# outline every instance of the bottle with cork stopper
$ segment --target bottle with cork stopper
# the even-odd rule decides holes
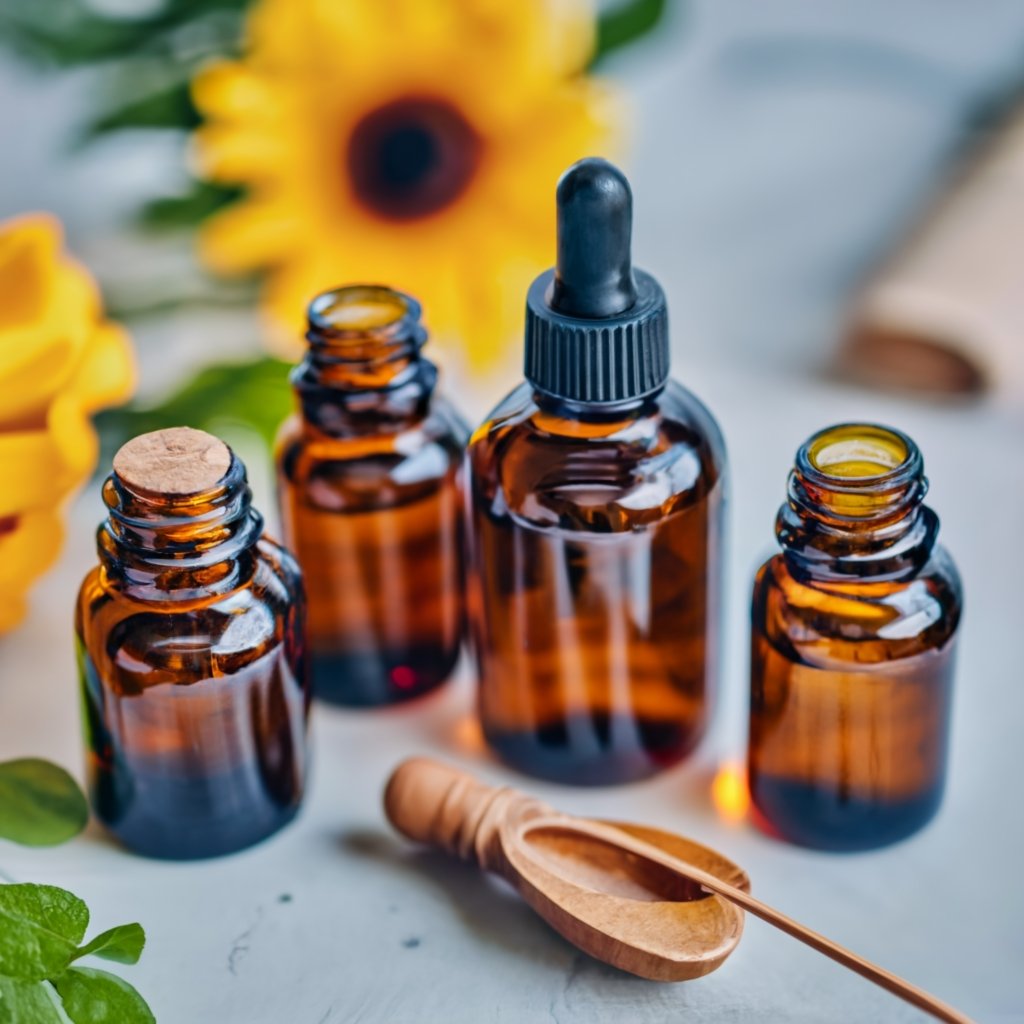
[[[262,533],[262,519],[252,506],[244,465],[222,441],[201,431],[180,427],[138,436],[119,449],[102,493],[109,514],[98,530],[99,565],[86,576],[78,598],[75,623],[86,732],[90,796],[96,817],[129,848],[145,855],[174,859],[209,857],[244,848],[276,832],[294,817],[302,800],[307,770],[306,728],[309,699],[304,640],[304,601],[300,572],[292,556]]]
[[[387,705],[425,694],[445,682],[459,658],[464,624],[462,588],[460,466],[468,429],[452,405],[435,391],[439,371],[420,351],[427,340],[419,304],[410,296],[380,285],[351,285],[322,293],[309,304],[306,358],[291,373],[300,411],[283,425],[278,440],[278,491],[285,541],[303,568],[309,602],[311,666],[316,697],[346,707]]]
[[[528,773],[570,783],[599,784],[639,779],[678,761],[697,744],[707,725],[716,679],[723,509],[726,461],[723,439],[713,417],[695,397],[670,378],[666,299],[656,279],[630,265],[632,195],[624,174],[603,159],[581,160],[564,174],[557,187],[558,265],[535,280],[527,299],[525,381],[502,402],[472,437],[467,456],[469,539],[469,619],[479,681],[479,708],[485,737],[502,759]]]

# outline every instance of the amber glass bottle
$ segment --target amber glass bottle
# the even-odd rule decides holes
[[[262,535],[262,519],[252,507],[243,465],[221,441],[199,431],[177,428],[136,437],[119,452],[102,492],[110,514],[98,531],[99,564],[84,580],[77,603],[76,624],[92,801],[96,816],[129,848],[150,856],[181,859],[212,856],[243,848],[275,832],[296,814],[305,788],[308,691],[304,659],[304,607],[299,569],[284,550]]]
[[[867,424],[846,424],[822,430],[800,448],[776,529],[783,550],[757,572],[753,595],[749,783],[756,819],[767,831],[795,843],[830,850],[865,850],[901,839],[928,823],[940,804],[944,784],[955,640],[961,609],[961,585],[951,558],[935,543],[939,520],[923,502],[927,486],[920,452],[909,438],[895,430]]]
[[[464,619],[461,574],[461,530],[460,463],[469,430],[449,403],[434,393],[438,370],[419,353],[426,339],[418,305],[411,297],[383,287],[354,286],[323,293],[310,304],[307,356],[291,376],[302,410],[283,426],[278,447],[278,485],[285,541],[303,566],[309,603],[311,657],[315,696],[342,705],[382,705],[420,695],[440,685],[450,675],[460,652]]]
[[[528,298],[526,382],[513,392],[475,433],[468,451],[467,489],[471,517],[469,582],[471,631],[479,675],[479,706],[485,737],[502,759],[528,773],[570,783],[601,784],[641,778],[682,758],[705,730],[715,681],[725,457],[721,435],[709,412],[669,376],[665,298],[656,280],[629,266],[631,199],[627,180],[607,162],[591,159],[571,167],[559,184],[559,266],[536,281]]]

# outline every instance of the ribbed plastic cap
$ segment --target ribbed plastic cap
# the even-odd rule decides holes
[[[632,194],[627,179],[615,166],[600,158],[588,158],[571,166],[557,184],[557,266],[535,279],[526,299],[525,376],[536,388],[556,397],[585,403],[612,404],[639,398],[663,387],[669,375],[667,304],[656,279],[631,267]]]

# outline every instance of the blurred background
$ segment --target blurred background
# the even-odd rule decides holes
[[[856,291],[900,245],[987,130],[998,126],[1024,81],[1024,7],[1013,0],[988,0],[983,17],[968,5],[910,0],[822,5],[811,0],[667,0],[663,3],[603,4],[602,11],[637,8],[635,37],[578,66],[608,82],[620,100],[607,140],[597,131],[580,141],[621,159],[635,186],[637,262],[658,275],[670,295],[680,377],[695,365],[757,367],[769,387],[790,388],[835,371],[838,346]],[[141,361],[140,395],[155,399],[202,363],[261,355],[268,338],[250,287],[210,277],[196,258],[195,230],[213,196],[189,191],[201,164],[189,131],[200,116],[188,99],[188,80],[222,53],[239,52],[243,0],[199,4],[184,0],[51,0],[33,5],[4,0],[0,57],[0,127],[3,145],[0,216],[47,209],[64,221],[69,249],[100,279],[112,315],[128,323]],[[476,416],[508,389],[518,369],[519,286],[544,258],[533,253],[511,296],[512,326],[502,337],[448,339],[438,355],[458,381],[475,379],[465,398]],[[551,217],[553,182],[542,176],[530,193],[540,219]],[[121,34],[86,19],[92,10],[136,27]],[[460,229],[431,243],[435,250],[474,244]],[[176,208],[159,200],[193,196]],[[438,87],[454,88],[437,66]],[[536,134],[560,130],[536,121]],[[424,29],[423,51],[436,45]],[[323,231],[344,232],[343,220]],[[529,3],[519,17],[536,17]],[[458,17],[444,31],[458,34]],[[464,46],[477,45],[468,28]]]

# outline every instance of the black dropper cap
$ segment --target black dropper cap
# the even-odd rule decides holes
[[[627,180],[619,169],[601,158],[587,158],[568,168],[557,185],[557,266],[541,275],[532,284],[527,297],[525,348],[525,376],[536,388],[558,398],[592,404],[610,404],[633,400],[661,389],[668,379],[669,359],[666,300],[655,278],[631,266],[632,194]]]

